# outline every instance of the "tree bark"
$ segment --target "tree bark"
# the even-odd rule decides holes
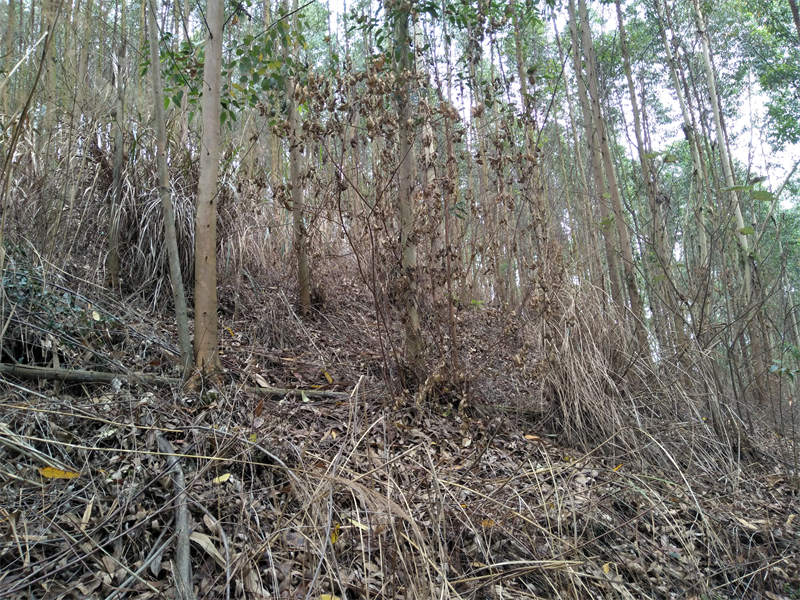
[[[122,74],[125,52],[125,11],[121,10],[120,34],[117,43],[116,59],[112,67],[116,94],[115,107],[112,114],[114,134],[113,183],[108,218],[108,253],[106,263],[106,279],[108,287],[118,292],[120,291],[119,216],[123,193],[122,182],[124,164],[124,134],[123,129],[125,108],[124,97],[124,88]]]
[[[591,160],[590,164],[594,183],[593,200],[600,210],[601,224],[612,300],[619,307],[625,306],[620,285],[617,256],[613,243],[613,235],[610,230],[610,217],[607,200],[604,196],[605,183],[601,164],[602,160],[599,145],[599,140],[594,139],[598,133],[593,123],[593,115],[583,75],[580,51],[581,46],[578,31],[574,0],[570,0],[568,4],[569,14],[569,27],[572,41],[573,63],[576,76],[579,100],[581,106],[586,134],[586,142],[590,147]],[[589,226],[597,226],[593,222]]]
[[[656,298],[651,299],[654,321],[661,326],[656,328],[660,345],[665,346],[669,339],[669,332],[663,331],[664,327],[672,325],[672,342],[676,349],[683,347],[686,341],[684,333],[682,312],[677,304],[671,286],[675,284],[671,272],[672,253],[668,241],[665,208],[658,198],[658,192],[655,178],[648,155],[649,150],[643,130],[641,113],[634,83],[623,15],[620,0],[615,0],[621,51],[623,60],[623,66],[628,86],[634,123],[634,129],[637,145],[637,152],[639,159],[644,187],[651,213],[651,244],[654,260],[649,261],[654,264],[657,280],[653,285]]]
[[[293,230],[293,243],[297,264],[298,302],[300,312],[303,316],[310,314],[311,304],[310,278],[307,252],[307,234],[304,219],[304,192],[302,178],[302,157],[301,148],[303,144],[298,123],[297,98],[298,84],[293,76],[286,79],[287,118],[289,131],[290,163],[290,178]],[[284,57],[288,58],[289,49],[288,42],[284,47]],[[284,3],[286,15],[290,14],[288,0]],[[297,19],[293,18],[293,22],[297,28]],[[295,0],[294,9],[298,5]]]
[[[683,131],[690,149],[693,168],[692,178],[694,194],[690,193],[691,210],[699,246],[699,256],[693,262],[689,280],[693,285],[692,296],[700,297],[700,302],[693,303],[700,308],[693,310],[691,322],[695,337],[702,346],[710,318],[710,302],[701,290],[709,288],[710,260],[710,250],[707,232],[707,212],[704,199],[704,190],[710,188],[705,164],[702,159],[702,151],[696,135],[693,118],[684,93],[678,63],[667,35],[667,24],[666,15],[661,0],[653,0],[657,12],[659,28],[673,86],[681,112],[683,123]],[[690,240],[684,239],[684,252],[688,259],[695,255],[690,248]]]
[[[742,277],[744,284],[744,292],[741,297],[742,305],[754,307],[756,317],[750,321],[747,328],[755,364],[753,366],[756,397],[759,402],[766,402],[772,397],[768,370],[770,361],[768,343],[765,332],[765,324],[763,320],[763,295],[755,269],[754,252],[749,243],[732,168],[725,132],[722,121],[721,106],[716,87],[716,77],[712,61],[709,37],[701,10],[699,0],[693,0],[696,23],[703,53],[703,64],[705,69],[714,123],[726,189],[729,194],[735,220],[736,236],[739,246]]]
[[[798,43],[800,46],[800,11],[797,4],[796,0],[788,0],[791,10],[795,27],[797,32],[798,38]]]
[[[579,175],[573,193],[579,196],[578,208],[573,212],[580,216],[580,230],[586,235],[581,249],[574,239],[571,246],[575,247],[576,257],[579,250],[583,251],[585,259],[582,264],[588,264],[589,278],[593,285],[599,289],[605,290],[605,279],[602,266],[600,244],[593,210],[589,201],[590,191],[589,179],[587,173],[588,169],[580,141],[576,116],[577,108],[574,108],[573,99],[569,86],[569,82],[565,79],[564,88],[569,128],[572,134],[573,150],[575,157],[574,163]],[[555,17],[553,17],[553,25],[561,64],[566,62],[565,52],[557,28]],[[566,182],[568,180],[566,168],[562,157],[562,166]],[[581,260],[575,263],[581,265]]]
[[[406,363],[413,376],[420,378],[424,370],[424,350],[417,301],[417,244],[414,213],[414,179],[415,155],[413,145],[413,125],[411,107],[411,83],[413,76],[411,65],[409,26],[410,6],[408,0],[387,0],[387,10],[393,22],[394,32],[394,56],[396,80],[395,97],[398,119],[399,152],[397,212],[399,216],[400,236],[401,272],[398,291],[403,320],[405,338],[404,349]]]
[[[149,36],[150,64],[153,90],[154,118],[156,129],[156,156],[159,193],[162,205],[170,278],[173,295],[184,377],[188,377],[193,365],[193,354],[189,329],[187,308],[176,236],[175,222],[166,157],[167,149],[167,138],[163,104],[163,91],[160,67],[159,42],[158,28],[155,15],[155,2],[150,0],[147,8]]]
[[[15,16],[15,12],[16,0],[8,0],[7,13],[7,24],[3,42],[4,51],[2,61],[2,70],[7,78],[13,62],[13,57],[16,56],[15,47],[16,27]],[[6,116],[10,116],[16,109],[12,88],[9,81],[4,81],[5,85],[2,89],[2,97],[0,100],[0,106]]]
[[[195,258],[195,336],[194,340],[195,364],[201,376],[215,376],[221,370],[217,353],[218,337],[216,251],[217,192],[220,148],[220,101],[223,16],[223,0],[207,0],[207,18],[208,36],[206,44],[201,106],[203,127],[200,149],[200,170],[197,201]]]
[[[647,332],[645,325],[643,305],[636,280],[635,267],[629,234],[622,206],[615,168],[612,161],[605,120],[602,114],[599,94],[596,58],[589,28],[588,13],[585,0],[579,0],[578,4],[581,20],[583,39],[583,48],[586,59],[587,75],[595,129],[599,138],[600,151],[606,178],[606,191],[610,195],[618,239],[623,259],[623,271],[640,352],[644,355],[649,355],[649,346]]]
[[[519,79],[522,110],[521,118],[523,123],[524,150],[518,161],[522,170],[520,186],[525,206],[520,208],[520,214],[528,219],[518,219],[523,231],[514,233],[519,239],[516,250],[520,282],[525,288],[521,298],[528,297],[536,284],[534,279],[536,272],[554,267],[543,263],[550,258],[545,256],[549,234],[549,223],[550,219],[544,196],[544,183],[539,162],[539,149],[537,145],[537,133],[538,125],[535,118],[533,98],[528,89],[529,82],[532,86],[536,83],[535,71],[529,69],[524,58],[520,9],[519,4],[514,2],[512,9],[512,18],[517,75]]]

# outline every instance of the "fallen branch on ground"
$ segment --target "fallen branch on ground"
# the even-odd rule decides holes
[[[138,384],[166,386],[182,386],[184,381],[179,378],[174,378],[138,372],[120,373],[97,371],[93,371],[24,365],[0,364],[0,374],[9,375],[30,379],[42,379],[77,382],[94,383],[112,383],[115,379],[131,385]],[[262,387],[244,386],[243,390],[251,393],[271,396],[304,395],[309,398],[345,399],[350,397],[349,392],[338,392],[327,390],[280,388],[274,387]]]

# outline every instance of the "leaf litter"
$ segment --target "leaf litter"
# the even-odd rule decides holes
[[[691,426],[676,420],[638,432],[617,394],[646,418],[665,386],[636,387],[636,363],[625,381],[607,375],[620,370],[607,348],[622,348],[624,333],[600,328],[590,339],[600,350],[578,345],[547,362],[544,338],[530,333],[549,317],[528,318],[527,325],[510,332],[507,315],[482,307],[458,312],[466,376],[432,379],[424,402],[386,387],[378,324],[371,321],[369,301],[350,289],[348,303],[333,303],[300,330],[293,325],[288,302],[252,303],[247,317],[227,324],[221,353],[231,383],[217,394],[189,394],[163,387],[74,384],[55,391],[46,384],[4,380],[0,437],[0,586],[3,598],[169,598],[174,597],[175,497],[167,458],[156,441],[159,435],[169,439],[183,467],[190,514],[193,585],[197,598],[387,598],[792,598],[800,595],[800,525],[796,479],[764,433],[757,453],[725,453],[701,420]],[[148,324],[148,334],[98,336],[97,340],[125,338],[113,346],[115,361],[136,369],[169,371],[169,331]],[[318,399],[301,393],[275,397],[254,391],[269,385],[341,392],[341,397]],[[281,346],[261,346],[267,318]],[[61,363],[82,367],[81,352],[63,355]],[[103,311],[131,315],[130,307],[114,306]]]

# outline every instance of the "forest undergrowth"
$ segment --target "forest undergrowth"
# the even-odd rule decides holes
[[[0,2],[0,600],[125,599],[231,600],[800,599],[800,408],[795,401],[800,380],[800,184],[794,146],[799,141],[800,13],[795,2],[547,1],[171,2]]]
[[[794,598],[800,595],[797,482],[784,441],[759,424],[745,428],[714,392],[701,356],[687,355],[657,366],[632,352],[629,333],[607,317],[601,296],[565,284],[538,288],[516,313],[480,303],[459,307],[455,315],[460,335],[453,355],[446,335],[429,322],[430,377],[414,390],[393,386],[392,332],[380,323],[373,300],[356,276],[340,266],[311,317],[298,316],[290,285],[281,274],[233,277],[222,281],[221,357],[226,373],[224,388],[187,392],[168,382],[179,374],[171,317],[134,296],[123,302],[96,284],[57,268],[31,251],[6,257],[0,450],[2,457],[0,584],[2,598],[175,598],[181,540],[176,505],[188,507],[190,578],[197,598]],[[110,383],[38,378],[18,370],[23,366],[118,373]]]

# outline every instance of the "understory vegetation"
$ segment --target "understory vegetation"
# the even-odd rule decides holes
[[[589,598],[800,599],[800,489],[797,391],[800,345],[795,291],[800,281],[797,161],[789,155],[797,142],[800,22],[794,1],[631,2],[357,2],[347,7],[261,2],[6,1],[0,7],[5,20],[0,87],[0,268],[0,599],[445,599]]]

